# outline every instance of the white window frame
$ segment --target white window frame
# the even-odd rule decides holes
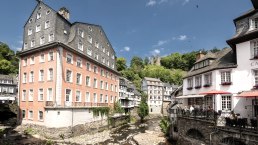
[[[81,102],[81,91],[77,90],[76,89],[76,94],[74,95],[76,95],[75,98],[75,102]],[[77,96],[78,94],[77,93],[79,93],[79,96]],[[77,97],[78,97],[78,98],[77,99]]]
[[[30,58],[30,62],[31,66],[33,64],[35,64],[35,58],[36,57],[32,56]]]
[[[37,81],[42,81],[40,82],[44,81],[44,70],[42,69],[40,70],[39,71],[39,80]]]
[[[87,55],[92,56],[92,49],[88,47],[87,50]]]
[[[72,83],[73,81],[73,72],[69,69],[67,69],[66,72],[66,82]],[[69,80],[67,80],[67,74],[68,70],[70,73],[71,71]]]
[[[86,86],[90,87],[91,85],[91,81],[90,76],[86,76],[85,78],[85,82]],[[87,80],[88,77],[88,82]]]
[[[40,61],[41,63],[45,62],[45,54],[44,53],[40,54],[39,58],[40,56]],[[42,56],[43,56],[43,57],[42,58]]]
[[[73,64],[73,55],[70,53],[66,53],[66,62],[70,64]]]
[[[52,81],[53,79],[54,74],[53,69],[54,68],[49,68],[48,71],[48,81]]]
[[[88,34],[87,41],[90,43],[92,43],[92,37],[89,35]]]
[[[48,61],[53,61],[54,59],[54,55],[53,51],[49,51],[51,52],[48,52]]]
[[[41,111],[38,111],[38,119],[39,121],[43,121],[44,119],[44,115],[43,111],[39,110]],[[42,114],[42,119],[41,116],[41,112]]]
[[[53,34],[49,34],[49,42],[55,41],[54,40],[54,34],[52,33]]]
[[[28,47],[28,43],[24,43],[24,49],[27,49]]]
[[[43,45],[45,42],[45,37],[43,36],[41,37],[40,38],[40,45]]]
[[[229,70],[227,71],[223,71],[219,72],[221,73],[221,84],[226,83],[231,83],[231,71]]]
[[[72,90],[70,89],[66,89],[65,92],[65,102],[72,102]],[[67,90],[70,90],[70,94],[67,94]],[[68,97],[68,95],[69,95],[69,96]]]
[[[98,99],[97,94],[98,93],[93,93],[93,99],[94,103],[97,103],[98,101],[97,97]]]
[[[101,79],[100,84],[100,89],[102,89],[103,91],[104,87],[104,83]]]
[[[36,18],[39,19],[41,18],[41,13],[37,13]]]
[[[23,83],[27,83],[27,73],[25,73],[27,72],[23,73]]]
[[[108,89],[108,82],[105,82],[105,87],[107,91]]]
[[[84,38],[84,31],[82,29],[78,28],[78,35],[83,38]]]
[[[82,68],[82,59],[79,57],[77,57],[77,59],[76,66]]]
[[[206,73],[208,74],[204,74],[204,85],[212,85],[212,73]]]
[[[96,88],[98,87],[97,78],[94,78],[93,83],[93,87]]]
[[[22,93],[22,101],[26,101],[26,90],[23,90]]]
[[[48,88],[47,91],[47,101],[53,101],[53,88]],[[50,90],[51,90],[51,91],[50,92]]]
[[[33,110],[29,110],[28,113],[28,119],[32,120],[33,118]]]
[[[34,93],[33,89],[30,89],[29,92],[29,97],[28,101],[31,101],[29,102],[33,101],[34,97]]]
[[[45,29],[48,29],[50,26],[50,21],[46,21],[45,24]]]
[[[200,74],[199,76],[195,76],[195,87],[200,87],[202,84],[202,76]]]
[[[35,32],[40,32],[41,30],[41,25],[36,25],[36,29]]]
[[[193,86],[193,78],[188,78],[187,81],[187,88],[192,88]]]
[[[30,83],[34,82],[34,78],[35,80],[34,75],[34,71],[30,71],[30,75],[29,80]]]
[[[85,95],[85,102],[91,102],[90,93],[91,92],[86,92]]]
[[[91,71],[91,65],[88,61],[86,64],[86,69],[87,71]]]
[[[76,83],[77,85],[81,85],[82,83],[82,74],[80,73],[76,73]],[[78,76],[79,74],[79,78],[78,80]],[[79,79],[79,83],[78,81]]]
[[[38,101],[44,101],[44,90],[45,89],[42,88],[38,89]],[[42,94],[42,99],[41,97]],[[42,89],[42,93],[41,91]]]
[[[31,47],[35,47],[35,40],[32,40],[31,43]]]
[[[231,111],[232,107],[232,96],[230,95],[222,95],[221,98],[221,109],[224,111]]]
[[[98,72],[98,68],[95,64],[93,67],[93,72],[97,74]]]
[[[258,59],[258,39],[257,39],[250,41],[251,49],[251,59]]]
[[[33,31],[30,27],[28,30],[28,36],[32,35]]]
[[[81,51],[83,51],[83,46],[84,48],[83,42],[80,40],[79,39],[78,45],[78,49]]]
[[[103,103],[103,94],[100,94],[99,102],[102,103]]]

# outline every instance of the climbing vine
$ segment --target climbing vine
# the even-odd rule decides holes
[[[93,113],[93,117],[96,117],[100,115],[102,118],[104,115],[107,116],[109,115],[110,108],[108,107],[94,107],[96,108],[92,108]]]

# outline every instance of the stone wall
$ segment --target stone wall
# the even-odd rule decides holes
[[[257,145],[258,143],[258,135],[256,131],[254,130],[247,129],[236,127],[219,127],[215,126],[215,125],[214,121],[202,119],[193,118],[185,117],[178,117],[177,123],[178,131],[178,141],[177,141],[179,145],[199,145],[204,144],[217,145],[230,144],[234,143],[244,145]],[[211,141],[210,139],[211,136]]]
[[[111,117],[109,118],[110,126],[114,128],[115,127],[117,127],[130,122],[130,116],[128,115],[122,115],[124,116],[119,116]]]

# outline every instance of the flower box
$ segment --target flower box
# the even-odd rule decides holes
[[[233,83],[231,82],[225,82],[221,83],[221,85],[231,85]]]
[[[202,87],[200,86],[195,86],[195,89],[200,89]]]
[[[207,84],[203,85],[203,87],[210,87],[212,85],[210,84]]]
[[[192,90],[194,88],[192,87],[188,87],[187,90]]]

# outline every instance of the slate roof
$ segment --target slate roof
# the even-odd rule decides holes
[[[160,79],[154,78],[144,77],[144,79],[148,81],[152,81],[161,82]]]
[[[209,51],[203,58],[201,58],[194,63],[196,63],[200,62],[206,59],[215,59],[216,58],[216,54]]]
[[[186,78],[201,74],[207,72],[218,69],[234,68],[238,66],[237,65],[235,59],[235,55],[234,51],[230,48],[224,48],[224,49],[218,52],[214,53],[214,57],[215,56],[217,57],[213,59],[215,60],[208,66],[195,70],[194,71],[194,67],[188,72],[184,78]]]
[[[17,81],[15,76],[10,75],[6,75],[0,74],[0,80],[12,80],[13,82],[13,84],[17,84]]]

